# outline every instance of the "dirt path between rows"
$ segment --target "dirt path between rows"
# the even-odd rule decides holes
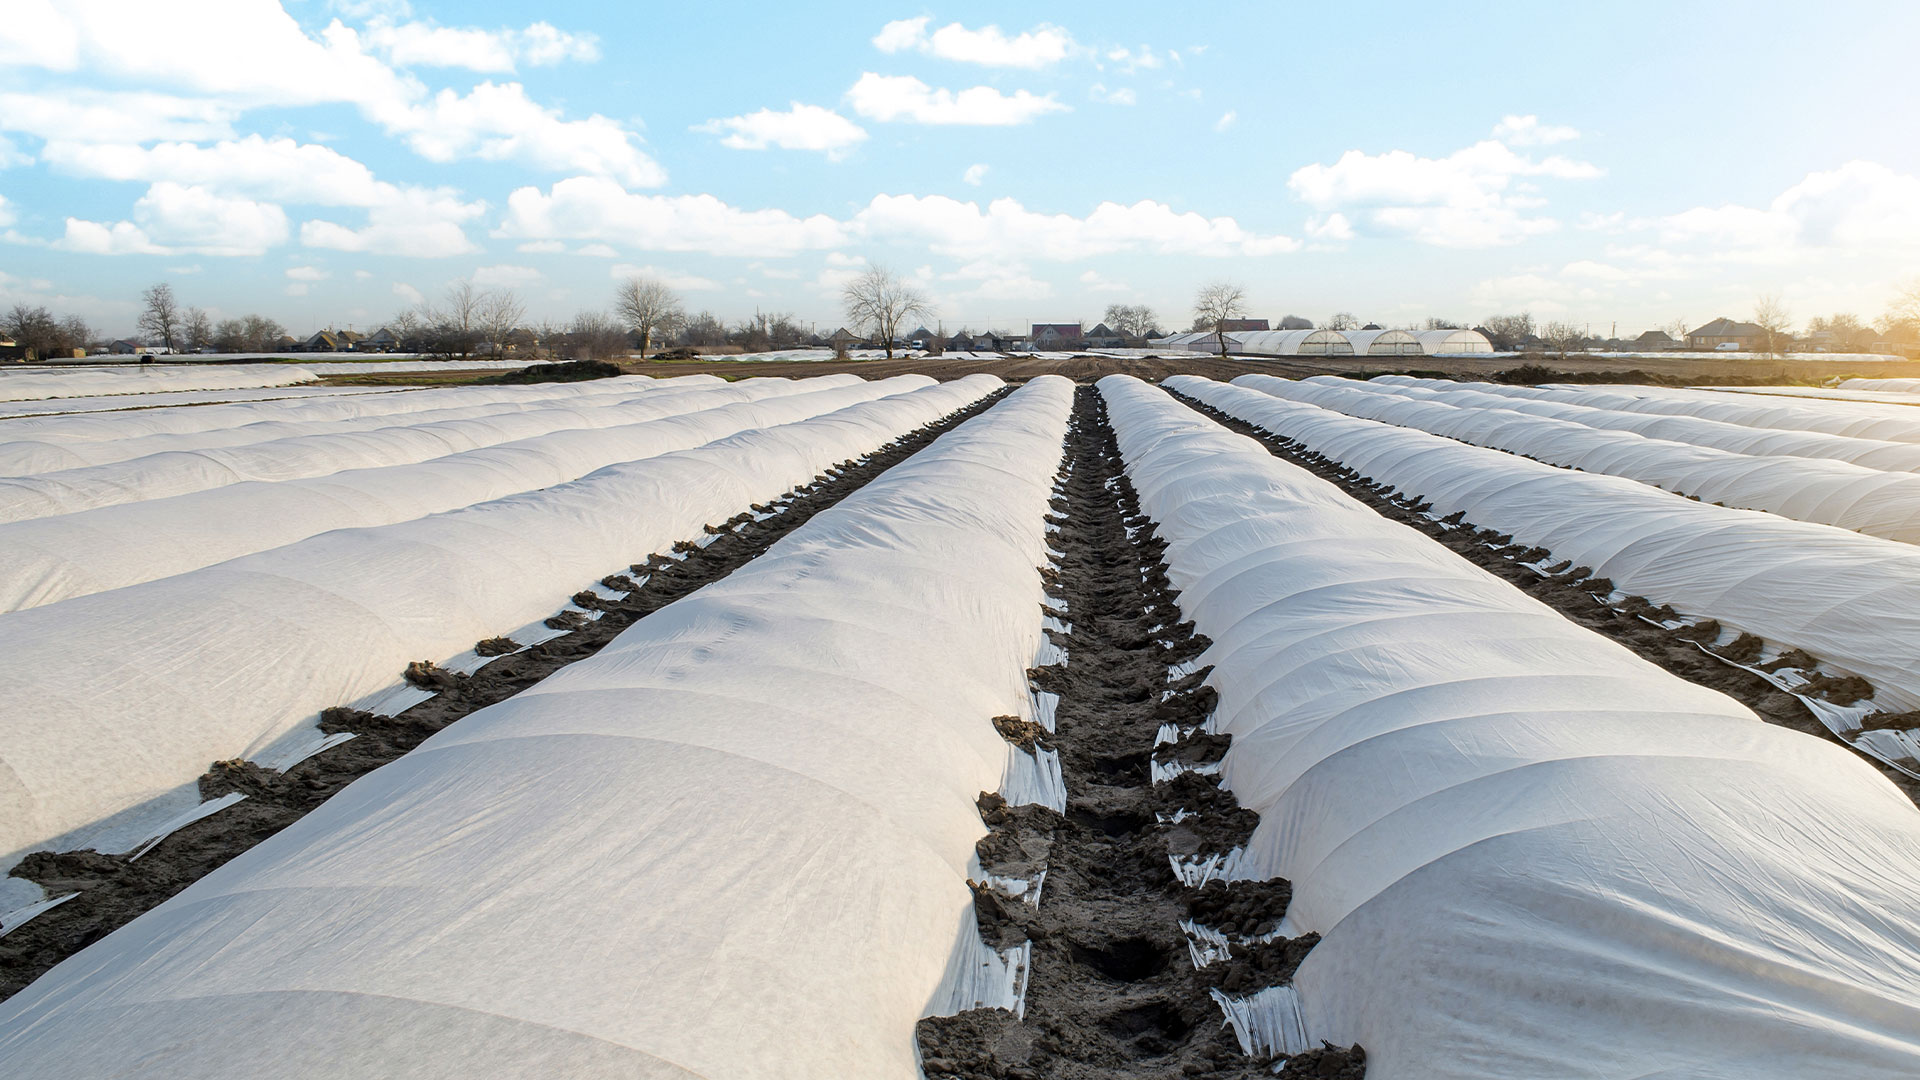
[[[1577,624],[1612,639],[1677,676],[1735,698],[1767,722],[1848,746],[1810,712],[1802,701],[1751,672],[1713,659],[1695,645],[1699,632],[1666,630],[1628,612],[1654,607],[1642,601],[1620,611],[1596,599],[1593,581],[1579,567],[1545,578],[1522,564],[1522,556],[1537,560],[1538,552],[1488,530],[1448,525],[1421,513],[1413,499],[1394,497],[1380,485],[1298,443],[1263,430],[1177,392],[1172,396],[1229,429],[1256,439],[1274,455],[1340,487],[1347,494],[1390,520],[1415,528],[1481,568],[1513,584]],[[1865,755],[1860,756],[1920,804],[1920,781]]]
[[[773,517],[746,511],[720,527],[708,526],[715,539],[703,546],[683,542],[601,582],[627,595],[610,601],[589,590],[572,597],[576,606],[604,613],[595,621],[573,612],[548,620],[549,626],[571,632],[489,663],[470,676],[448,672],[424,662],[410,666],[403,677],[437,695],[390,718],[338,707],[323,714],[321,725],[326,732],[353,732],[355,737],[278,774],[242,760],[216,762],[200,780],[201,795],[208,800],[239,791],[246,799],[172,834],[137,860],[91,851],[31,853],[11,873],[42,885],[49,895],[80,894],[0,939],[0,1001],[13,995],[62,960],[171,897],[221,865],[304,816],[354,780],[405,754],[437,731],[482,708],[505,700],[568,665],[593,655],[634,622],[749,563],[781,539],[951,429],[990,407],[1009,391],[1005,390],[911,433],[857,462],[843,462],[773,506]],[[518,648],[511,640],[496,638],[476,645],[481,655]]]
[[[1069,631],[1052,635],[1067,659],[1029,673],[1037,690],[1059,695],[1055,732],[1001,730],[1059,752],[1068,796],[1065,818],[1039,807],[1009,808],[995,796],[983,796],[983,813],[993,831],[978,849],[989,874],[1046,874],[1037,905],[977,886],[976,901],[983,939],[998,948],[1033,942],[1023,1020],[1003,1010],[980,1010],[920,1022],[919,1041],[928,1077],[1088,1080],[1133,1077],[1262,1077],[1274,1075],[1272,1063],[1247,1057],[1210,994],[1215,988],[1238,996],[1286,981],[1315,939],[1264,941],[1284,913],[1291,889],[1284,880],[1184,887],[1170,862],[1224,854],[1247,839],[1258,820],[1208,775],[1230,740],[1195,731],[1213,708],[1214,695],[1192,663],[1208,644],[1181,617],[1162,561],[1164,546],[1140,511],[1097,391],[1079,388],[1069,437],[1066,480],[1053,505],[1051,544],[1060,554],[1048,591]],[[1354,1050],[1296,1056],[1279,1076],[1361,1078],[1364,1055]],[[1190,920],[1228,936],[1231,954],[1196,969],[1181,920]]]

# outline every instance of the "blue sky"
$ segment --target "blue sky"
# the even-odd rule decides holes
[[[1920,88],[1907,73],[1920,5],[1879,3],[1337,4],[605,5],[405,2],[196,0],[190,22],[169,5],[78,0],[9,0],[0,28],[0,297],[81,313],[112,333],[131,329],[139,290],[159,279],[220,317],[261,311],[300,332],[327,325],[367,327],[463,278],[518,291],[536,320],[607,306],[618,277],[645,272],[674,282],[691,310],[791,312],[826,329],[839,322],[838,284],[870,262],[919,279],[949,329],[1097,318],[1110,302],[1144,303],[1183,326],[1195,287],[1221,277],[1245,284],[1256,315],[1355,313],[1386,324],[1517,311],[1622,330],[1748,314],[1760,294],[1778,294],[1797,319],[1844,310],[1872,318],[1920,269]]]

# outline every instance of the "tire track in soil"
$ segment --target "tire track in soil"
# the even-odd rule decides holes
[[[568,665],[593,655],[634,622],[747,564],[785,536],[955,427],[999,402],[1012,388],[1007,388],[906,435],[862,459],[841,463],[776,503],[746,512],[706,532],[714,538],[703,546],[683,541],[674,546],[672,558],[658,553],[601,583],[628,595],[611,601],[585,590],[572,598],[576,606],[604,613],[596,621],[571,611],[547,620],[550,627],[571,632],[493,661],[471,675],[452,673],[426,662],[410,664],[403,678],[437,695],[391,717],[339,707],[323,711],[320,727],[326,733],[353,732],[356,737],[279,773],[239,759],[214,763],[198,782],[203,800],[239,791],[246,799],[171,834],[137,860],[90,851],[29,853],[10,873],[40,884],[50,897],[78,891],[77,896],[0,938],[0,1001],[10,997],[61,961],[169,898],[239,854],[296,821],[361,776],[400,757],[435,733],[469,714],[512,696]],[[494,638],[475,645],[482,656],[517,649],[509,639]]]
[[[1035,806],[1010,807],[990,793],[980,803],[991,833],[977,847],[986,871],[1030,878],[1040,864],[1047,873],[1037,906],[974,886],[982,938],[997,948],[1033,942],[1023,1020],[1004,1010],[984,1009],[920,1021],[917,1035],[927,1077],[1087,1080],[1133,1077],[1270,1077],[1274,1063],[1245,1056],[1210,992],[1217,988],[1238,997],[1286,981],[1316,938],[1260,942],[1284,914],[1291,890],[1282,880],[1183,887],[1169,861],[1225,853],[1248,838],[1257,819],[1203,771],[1226,751],[1229,737],[1198,732],[1216,698],[1192,663],[1209,643],[1181,619],[1162,559],[1166,548],[1140,510],[1097,391],[1081,386],[1069,430],[1064,481],[1054,501],[1050,542],[1061,555],[1057,571],[1043,572],[1054,606],[1047,612],[1071,626],[1066,633],[1049,632],[1067,652],[1066,663],[1030,671],[1035,689],[1059,695],[1055,733],[1000,722],[1002,733],[1021,743],[1039,742],[1058,752],[1068,793],[1066,816]],[[1356,1078],[1364,1076],[1364,1053],[1331,1048],[1293,1057],[1278,1076]],[[1231,940],[1231,956],[1195,970],[1182,919],[1216,929]],[[1189,768],[1160,784],[1152,781],[1155,759]],[[1162,731],[1181,733],[1171,744],[1155,746]]]
[[[1819,721],[1803,702],[1756,675],[1714,659],[1696,647],[1695,640],[1712,641],[1713,632],[1664,629],[1635,616],[1641,612],[1651,614],[1661,610],[1643,598],[1629,596],[1619,610],[1604,603],[1594,595],[1605,582],[1591,578],[1589,568],[1571,568],[1545,578],[1520,563],[1543,556],[1543,550],[1512,543],[1512,538],[1465,524],[1449,524],[1428,518],[1418,500],[1393,496],[1388,489],[1297,442],[1261,429],[1170,389],[1172,397],[1232,431],[1254,438],[1274,455],[1338,486],[1343,492],[1388,519],[1415,528],[1463,558],[1519,588],[1582,627],[1604,635],[1682,679],[1722,692],[1747,706],[1764,721],[1805,733],[1856,751]],[[1920,781],[1867,755],[1859,755],[1920,805]]]

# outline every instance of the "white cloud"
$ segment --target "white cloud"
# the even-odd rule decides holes
[[[287,241],[289,229],[286,213],[278,205],[219,195],[203,187],[164,182],[154,183],[134,205],[131,222],[97,223],[68,217],[65,235],[55,246],[91,254],[155,254],[185,252],[222,256],[258,255]]]
[[[170,181],[283,202],[368,207],[399,201],[402,189],[377,180],[367,165],[319,144],[300,144],[289,138],[267,139],[257,134],[204,146],[182,142],[161,142],[154,146],[50,140],[43,149],[41,158],[55,170],[68,175],[123,181]]]
[[[1131,88],[1117,88],[1110,90],[1102,83],[1095,83],[1090,87],[1089,96],[1093,101],[1100,103],[1130,106],[1136,104],[1136,94]]]
[[[1025,264],[1017,260],[995,258],[971,262],[941,277],[945,280],[968,282],[973,286],[953,294],[950,299],[957,302],[990,301],[1016,301],[1041,299],[1052,295],[1054,290],[1050,282],[1034,277]]]
[[[371,271],[363,269],[356,269],[353,276],[357,280],[369,280],[374,276]]]
[[[1213,125],[1213,130],[1217,133],[1224,133],[1235,125],[1237,121],[1237,111],[1228,109]]]
[[[556,182],[546,194],[535,187],[521,187],[509,196],[506,216],[493,235],[508,239],[567,239],[610,241],[632,250],[694,252],[739,256],[788,256],[804,251],[843,246],[849,237],[846,225],[822,214],[800,219],[782,210],[740,210],[710,195],[657,196],[629,193],[611,180],[597,177],[576,177]]]
[[[1577,139],[1581,136],[1578,130],[1569,126],[1542,125],[1536,115],[1529,114],[1524,116],[1510,115],[1505,117],[1492,129],[1492,138],[1516,146],[1548,145]]]
[[[563,253],[566,249],[565,243],[558,240],[541,240],[539,241],[531,241],[519,244],[516,250],[523,253],[531,253],[552,254]]]
[[[336,20],[311,36],[280,6],[253,0],[197,0],[193,19],[183,19],[166,5],[121,3],[114,0],[68,0],[20,21],[10,10],[0,42],[0,62],[63,72],[86,69],[110,72],[124,80],[201,95],[206,114],[182,118],[192,130],[170,130],[119,120],[95,108],[86,126],[68,126],[60,135],[76,141],[104,138],[126,142],[230,136],[232,117],[249,108],[346,103],[426,158],[442,163],[465,158],[518,161],[538,168],[609,175],[635,187],[664,183],[665,172],[638,147],[636,138],[616,122],[598,114],[574,121],[529,99],[518,83],[483,83],[464,96],[447,89],[430,98],[424,85],[370,53],[359,32]],[[522,52],[531,63],[572,49],[556,35],[530,29]],[[62,95],[50,94],[32,101],[41,127]],[[180,111],[157,93],[145,104],[148,112]],[[35,24],[34,40],[17,38],[12,28]],[[0,116],[20,111],[0,106]]]
[[[619,257],[619,252],[611,246],[601,243],[589,243],[574,249],[574,254],[588,257],[615,258]]]
[[[1088,270],[1080,275],[1079,280],[1088,292],[1103,293],[1129,294],[1134,291],[1131,287],[1123,283],[1109,280],[1095,270]]]
[[[1159,56],[1154,54],[1150,46],[1143,46],[1136,52],[1125,47],[1115,47],[1105,53],[1106,59],[1121,66],[1122,70],[1129,73],[1143,69],[1160,69],[1165,63]]]
[[[1319,210],[1358,209],[1358,222],[1348,219],[1350,230],[1411,236],[1420,242],[1447,247],[1478,247],[1508,244],[1559,228],[1556,220],[1523,214],[1543,201],[1515,180],[1521,177],[1588,179],[1602,175],[1593,165],[1556,156],[1536,162],[1495,141],[1483,141],[1444,158],[1425,158],[1400,150],[1377,155],[1350,150],[1332,165],[1312,164],[1295,171],[1287,182],[1296,197]]]
[[[329,272],[317,267],[309,266],[295,266],[285,270],[285,276],[291,280],[309,282],[315,282],[327,279],[331,276]]]
[[[57,91],[0,93],[0,129],[48,139],[108,142],[138,142],[152,140],[202,140],[230,137],[234,120],[241,111],[238,107],[214,100],[184,98],[162,93],[64,89]]]
[[[1300,242],[1290,237],[1253,234],[1228,217],[1207,218],[1192,212],[1178,213],[1166,204],[1144,200],[1131,205],[1102,202],[1086,218],[1029,211],[1010,197],[992,201],[983,212],[979,205],[942,196],[879,195],[855,216],[851,224],[867,237],[925,242],[937,253],[967,258],[1022,256],[1066,260],[1124,252],[1221,256],[1230,255],[1260,256],[1295,250]]]
[[[719,283],[705,277],[672,271],[649,265],[623,264],[614,265],[609,272],[613,279],[623,281],[633,277],[651,278],[660,281],[673,289],[683,291],[714,291],[723,288]]]
[[[977,187],[981,185],[990,169],[990,166],[984,163],[977,163],[968,167],[962,177],[963,182],[971,186]]]
[[[486,73],[512,73],[521,61],[538,67],[570,61],[588,63],[601,59],[596,36],[562,31],[545,22],[536,22],[522,30],[443,27],[429,22],[396,23],[386,19],[375,19],[365,30],[365,40],[395,65],[463,68]]]
[[[465,254],[479,250],[466,235],[463,224],[481,215],[487,207],[481,202],[465,202],[445,190],[401,189],[396,200],[368,208],[366,225],[357,228],[319,219],[304,222],[299,235],[304,246],[364,253],[426,257],[442,257]]]
[[[1345,215],[1337,211],[1323,217],[1317,216],[1309,219],[1305,226],[1305,232],[1314,239],[1331,242],[1339,242],[1352,239],[1354,234],[1351,224]]]
[[[418,305],[424,301],[424,296],[419,289],[407,283],[395,282],[392,286],[393,294],[409,305]]]
[[[928,34],[929,16],[888,22],[871,41],[880,51],[890,54],[910,50],[952,61],[995,67],[1042,68],[1058,62],[1074,53],[1077,47],[1066,29],[1044,23],[1011,37],[992,24],[971,31],[956,21]]]
[[[831,109],[792,101],[787,111],[779,112],[766,108],[742,116],[711,120],[690,130],[724,135],[722,145],[735,149],[762,150],[770,147],[825,152],[831,158],[838,160],[852,147],[869,138],[866,130]]]
[[[932,125],[1008,126],[1027,123],[1042,115],[1072,110],[1051,95],[1039,96],[1021,88],[1009,96],[992,87],[978,86],[956,92],[944,88],[936,89],[911,76],[884,76],[868,71],[847,93],[855,112],[870,119],[886,122],[903,120]]]
[[[0,169],[4,169],[31,164],[35,160],[32,156],[19,150],[12,141],[0,135]]]
[[[387,128],[404,134],[410,147],[427,160],[444,163],[470,157],[494,161],[513,160],[552,170],[608,176],[628,186],[651,187],[666,183],[666,172],[637,146],[637,141],[616,122],[597,114],[582,120],[562,120],[558,111],[533,102],[520,84],[483,82],[464,97],[444,89],[424,105],[411,106],[388,120]]]
[[[0,195],[0,228],[12,226],[17,222],[17,213],[13,205],[4,195]]]
[[[505,264],[496,264],[475,269],[470,276],[473,284],[485,287],[516,287],[530,285],[542,279],[543,275],[536,269],[529,267]]]

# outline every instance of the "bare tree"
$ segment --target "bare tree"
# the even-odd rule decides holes
[[[1483,323],[1495,348],[1502,352],[1517,350],[1528,337],[1533,335],[1535,327],[1533,317],[1527,311],[1518,314],[1489,316]]]
[[[214,338],[213,326],[207,311],[198,307],[189,307],[181,318],[180,332],[184,347],[190,351],[197,351],[201,348],[211,346]]]
[[[477,309],[475,319],[480,335],[495,355],[502,354],[509,345],[509,339],[525,315],[525,307],[512,288],[482,293]]]
[[[25,350],[30,359],[44,359],[55,344],[59,326],[47,308],[19,302],[14,304],[0,320],[0,333],[11,339]]]
[[[676,331],[685,319],[681,301],[669,286],[657,279],[646,277],[631,277],[616,289],[615,311],[629,329],[640,337],[640,350],[643,355],[650,351],[652,339],[658,334],[663,337]]]
[[[1355,315],[1349,312],[1335,312],[1324,324],[1324,328],[1341,331],[1352,330],[1360,328],[1360,322]]]
[[[601,312],[581,312],[573,319],[567,331],[572,347],[572,358],[579,359],[617,360],[626,358],[631,348],[628,332],[619,320],[610,314]]]
[[[395,337],[398,348],[403,351],[416,352],[421,350],[421,343],[428,329],[428,320],[424,318],[420,310],[409,307],[398,312],[387,322],[387,327]]]
[[[242,318],[245,340],[244,351],[255,352],[275,352],[280,348],[280,339],[287,334],[286,328],[272,318],[255,314],[250,314]]]
[[[1226,325],[1229,320],[1243,317],[1246,309],[1245,288],[1237,283],[1222,280],[1208,284],[1197,293],[1193,308],[1196,326],[1212,332],[1216,335],[1222,356],[1227,355]]]
[[[1103,321],[1115,332],[1128,339],[1144,339],[1154,335],[1158,328],[1158,318],[1151,308],[1145,305],[1113,304],[1106,309]]]
[[[1675,319],[1665,324],[1660,328],[1676,341],[1683,345],[1687,342],[1690,332],[1690,326],[1684,319]]]
[[[169,352],[173,351],[180,332],[182,315],[169,284],[162,282],[151,287],[142,294],[143,310],[138,323],[140,331],[152,338],[158,338]]]
[[[851,326],[880,338],[888,358],[892,357],[892,344],[901,324],[911,319],[931,317],[933,313],[931,301],[927,296],[883,267],[874,266],[844,286],[842,295],[844,312]]]
[[[1427,331],[1440,330],[1456,330],[1466,328],[1452,320],[1428,316],[1424,321],[1423,329]]]
[[[1576,350],[1585,342],[1584,331],[1578,325],[1565,322],[1549,322],[1543,327],[1540,335],[1549,347],[1565,359],[1569,352]]]
[[[61,342],[69,350],[87,351],[94,340],[94,331],[84,318],[76,314],[69,314],[60,320],[59,326]]]
[[[1773,356],[1782,356],[1791,340],[1791,317],[1777,294],[1768,294],[1760,297],[1756,302],[1753,321],[1761,330],[1764,351]]]
[[[1874,337],[1873,329],[1855,315],[1848,313],[1839,313],[1828,317],[1814,317],[1808,322],[1807,329],[1808,334],[1825,333],[1829,335],[1832,343],[1847,351],[1855,351],[1870,347]]]
[[[684,321],[679,333],[681,342],[689,346],[714,346],[726,344],[728,334],[724,323],[710,311],[703,311]]]

